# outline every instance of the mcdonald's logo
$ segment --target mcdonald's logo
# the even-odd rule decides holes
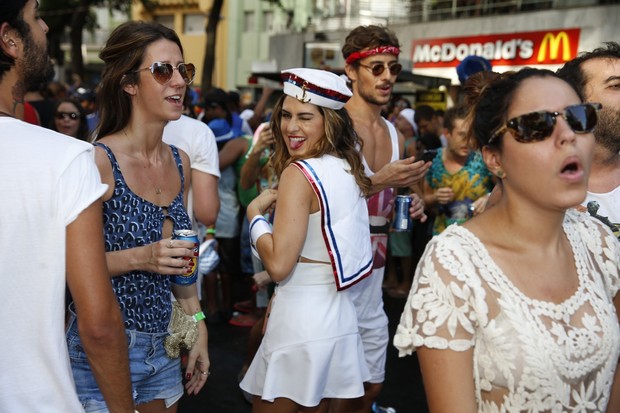
[[[492,63],[493,67],[504,66],[559,65],[569,61],[577,55],[581,29],[565,27],[538,31],[510,33],[503,33],[473,36],[421,39],[412,40],[412,62],[415,70],[440,68],[455,67],[468,56],[474,55],[483,57]]]
[[[545,34],[541,42],[537,58],[537,62],[541,63],[547,60],[547,55],[551,61],[557,61],[559,55],[560,45],[562,45],[562,63],[571,60],[571,50],[569,36],[564,30],[556,33],[549,32]],[[547,48],[549,49],[549,53],[547,54]]]

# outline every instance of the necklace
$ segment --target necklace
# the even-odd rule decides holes
[[[142,167],[146,172],[146,176],[149,181],[154,189],[156,195],[160,195],[162,192],[162,188],[161,184],[156,184],[151,177],[150,168],[151,170],[151,165],[149,161],[147,160],[145,165],[142,165]],[[124,129],[123,132],[125,136],[128,140],[130,145],[131,150],[133,153],[133,145],[132,141],[127,134],[126,129]],[[139,160],[139,158],[132,155],[129,155],[132,157],[137,160]],[[163,175],[160,181],[163,180]]]
[[[151,178],[149,173],[148,175],[147,173],[147,177],[151,183],[155,190],[155,194],[158,195],[160,195],[162,192],[162,190],[160,186],[155,184]]]
[[[155,188],[155,193],[158,195],[160,195],[162,191],[162,189],[153,183],[153,182],[150,178],[149,176],[149,181],[151,181],[151,183]]]

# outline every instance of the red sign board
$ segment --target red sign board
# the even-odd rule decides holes
[[[412,60],[414,68],[456,67],[465,57],[472,55],[482,56],[491,62],[493,66],[503,66],[561,64],[574,58],[577,54],[580,32],[580,28],[566,29],[515,33],[460,37],[413,40],[412,45]]]

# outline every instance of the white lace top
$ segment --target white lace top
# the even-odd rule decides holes
[[[465,352],[473,347],[474,377],[478,412],[605,412],[620,350],[620,328],[612,300],[620,288],[620,243],[608,230],[585,214],[568,211],[563,226],[573,250],[580,286],[572,296],[560,304],[531,299],[517,289],[494,262],[485,247],[475,235],[463,227],[452,225],[429,243],[416,271],[414,282],[394,338],[400,356],[410,354],[419,346]]]

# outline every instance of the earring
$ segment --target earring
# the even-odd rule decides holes
[[[503,170],[499,169],[495,174],[498,178],[503,179],[506,177],[506,173]]]
[[[12,40],[9,40],[8,42],[9,46],[13,47],[14,46],[17,44]]]

